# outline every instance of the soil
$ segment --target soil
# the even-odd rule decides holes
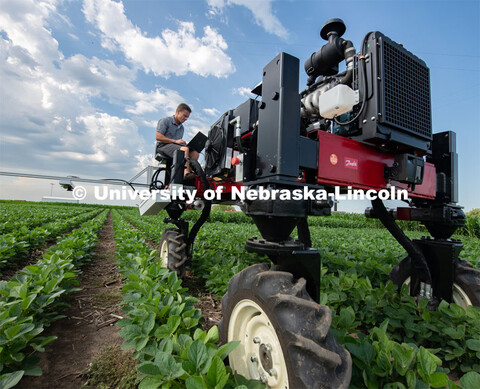
[[[115,245],[111,213],[99,234],[99,237],[91,263],[82,268],[83,272],[79,278],[81,290],[71,295],[67,302],[72,306],[61,313],[67,317],[57,321],[45,330],[44,336],[56,335],[58,339],[49,344],[44,353],[39,353],[40,363],[43,373],[41,377],[26,377],[18,384],[17,388],[80,388],[82,384],[82,374],[93,360],[100,349],[107,344],[122,344],[122,339],[118,334],[118,328],[114,323],[124,316],[120,306],[121,298],[120,292],[122,279],[115,264]]]
[[[221,307],[221,301],[217,300],[216,294],[211,294],[205,291],[204,285],[202,280],[191,273],[191,271],[187,268],[182,285],[188,288],[188,293],[197,298],[200,302],[195,303],[195,307],[202,311],[202,315],[206,322],[201,323],[203,330],[207,331],[215,325],[218,325],[222,316]]]

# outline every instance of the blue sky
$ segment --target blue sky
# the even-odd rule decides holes
[[[110,177],[127,179],[151,163],[155,124],[160,118],[173,113],[176,105],[183,100],[193,107],[191,118],[185,125],[187,137],[199,130],[206,132],[219,115],[243,102],[249,95],[247,91],[260,81],[262,69],[278,52],[284,51],[300,58],[301,63],[323,44],[319,32],[324,22],[333,17],[341,17],[347,25],[346,37],[358,48],[364,35],[373,30],[379,30],[424,60],[431,69],[433,131],[456,130],[460,169],[460,203],[468,210],[479,206],[480,176],[478,164],[480,149],[480,1],[372,1],[202,0],[140,1],[86,0],[82,1],[0,0],[0,170],[9,171],[102,178]],[[0,198],[37,200],[51,193],[50,181],[0,177]],[[54,195],[68,195],[55,184]],[[306,79],[302,69],[300,87],[304,87]]]

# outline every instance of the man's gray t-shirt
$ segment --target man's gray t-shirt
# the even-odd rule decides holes
[[[157,126],[157,131],[161,133],[168,138],[178,140],[183,138],[184,130],[183,124],[177,125],[175,120],[173,116],[169,116],[158,121]]]

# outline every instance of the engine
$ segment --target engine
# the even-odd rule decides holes
[[[261,101],[250,99],[233,110],[228,111],[212,125],[205,151],[206,165],[206,175],[217,180],[230,180],[249,185],[292,182],[320,183],[319,131],[345,137],[373,147],[377,150],[393,155],[390,167],[385,165],[385,179],[414,185],[422,183],[424,171],[424,157],[431,155],[432,138],[429,70],[425,63],[402,46],[379,32],[370,32],[364,38],[357,53],[352,42],[341,38],[347,29],[341,19],[331,19],[321,28],[320,36],[328,42],[305,61],[304,67],[308,77],[306,90],[299,92],[299,59],[285,53],[280,54],[264,67],[262,81],[251,92],[261,97]],[[339,65],[344,60],[347,69],[339,74]]]
[[[329,42],[310,57],[305,63],[305,71],[309,75],[308,88],[301,92],[303,127],[308,129],[312,126],[318,126],[328,132],[379,145],[392,151],[409,149],[425,153],[430,149],[432,140],[429,69],[423,61],[408,51],[404,47],[378,32],[372,32],[366,35],[358,54],[352,55],[353,45],[341,37],[345,31],[345,26],[340,19],[332,19],[322,27],[321,36]],[[346,60],[347,70],[341,74],[336,74],[339,61]]]

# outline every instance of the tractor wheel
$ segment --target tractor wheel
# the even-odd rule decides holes
[[[455,271],[454,282],[452,292],[452,301],[466,310],[468,306],[472,305],[476,306],[480,306],[480,270],[474,268],[469,262],[462,260],[455,261],[454,273]],[[405,284],[410,285],[410,272],[411,262],[410,257],[405,257],[399,264],[394,267],[390,273],[390,278],[399,289]]]
[[[315,303],[307,293],[305,279],[294,280],[292,273],[270,270],[267,264],[259,264],[250,267],[237,274],[230,280],[227,292],[222,300],[222,311],[223,317],[219,325],[220,339],[222,343],[239,340],[240,344],[229,356],[229,362],[233,371],[249,379],[259,380],[271,388],[285,389],[314,388],[347,388],[351,379],[352,365],[350,354],[341,346],[337,344],[329,330],[331,322],[331,312],[329,308]]]
[[[168,268],[171,271],[175,271],[180,279],[185,275],[185,265],[188,259],[186,252],[186,245],[184,235],[177,229],[171,228],[167,228],[163,233],[160,245],[160,258],[162,262],[162,267]]]

